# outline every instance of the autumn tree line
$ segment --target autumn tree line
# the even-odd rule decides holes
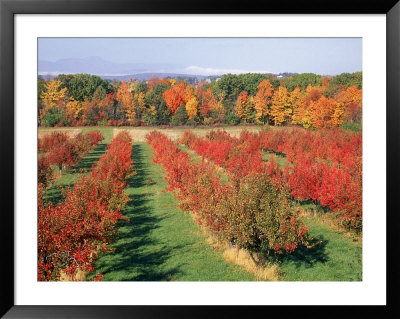
[[[48,81],[38,78],[38,126],[142,126],[169,125],[205,125],[226,124],[235,125],[240,123],[280,125],[297,125],[307,128],[325,128],[346,126],[359,129],[361,125],[362,105],[362,72],[346,73],[331,77],[325,77],[311,73],[296,74],[286,78],[278,79],[272,75],[251,73],[238,75],[228,74],[212,81],[196,81],[193,85],[186,80],[152,77],[149,81],[132,80],[112,83],[97,76],[87,74],[61,75]]]

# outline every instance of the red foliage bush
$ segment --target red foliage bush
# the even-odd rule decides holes
[[[104,139],[103,135],[99,132],[91,131],[86,134],[79,133],[75,137],[71,138],[66,133],[54,132],[39,139],[38,144],[39,152],[47,152],[47,156],[46,156],[48,164],[56,165],[61,172],[64,166],[74,166],[89,152],[94,149],[97,144]]]
[[[323,129],[316,131],[311,131],[298,128],[281,130],[271,130],[258,134],[261,148],[283,153],[292,165],[285,174],[294,197],[301,200],[308,199],[330,208],[334,212],[338,214],[338,219],[343,223],[355,229],[360,229],[362,220],[362,140],[361,133],[348,132],[337,129]]]
[[[53,171],[49,164],[49,163],[45,155],[42,155],[38,160],[38,184],[42,184],[45,188],[54,180]]]
[[[50,150],[47,155],[47,159],[50,164],[58,166],[60,172],[63,168],[63,166],[73,166],[77,164],[79,157],[79,151],[78,146],[74,144],[69,140],[68,140],[63,143],[57,145]]]
[[[89,131],[86,135],[88,136],[90,140],[90,144],[93,146],[94,146],[101,142],[104,138],[104,137],[101,132],[97,131]]]
[[[195,151],[202,156],[212,160],[215,164],[224,167],[232,180],[240,179],[254,172],[261,172],[266,168],[262,160],[262,156],[260,152],[258,140],[254,139],[248,139],[247,136],[253,136],[253,134],[247,131],[242,132],[240,139],[231,137],[226,131],[216,130],[218,131],[212,131],[204,138],[196,138],[193,133],[185,132],[185,134],[180,141],[187,145],[191,149]]]
[[[45,206],[42,200],[43,186],[39,183],[38,204],[38,280],[57,280],[62,272],[67,273],[73,280],[77,270],[92,271],[97,251],[102,250],[108,250],[107,245],[117,234],[115,227],[116,222],[123,217],[120,211],[128,201],[128,197],[124,192],[124,187],[133,167],[131,157],[132,147],[129,135],[122,133],[113,139],[106,154],[101,157],[89,176],[81,177],[72,188],[66,191],[65,201],[55,206],[51,204]]]
[[[292,197],[301,200],[311,200],[329,208],[338,215],[338,220],[358,230],[361,226],[362,214],[362,186],[361,151],[362,141],[361,134],[345,132],[336,129],[313,131],[297,128],[263,131],[258,134],[243,130],[239,138],[234,138],[224,131],[211,131],[205,138],[198,138],[191,132],[186,132],[180,141],[199,154],[211,160],[224,168],[233,182],[239,184],[241,179],[253,173],[263,172],[273,181],[276,186],[290,189]],[[279,167],[272,156],[268,164],[263,163],[260,149],[266,149],[281,154],[285,154],[288,161],[284,170]]]
[[[38,140],[38,152],[41,153],[45,153],[58,146],[66,142],[69,138],[67,133],[63,132],[53,131],[52,133],[44,136]]]
[[[225,162],[232,178],[229,183],[222,183],[214,165],[210,162],[192,163],[187,153],[182,151],[169,139],[164,135],[158,132],[153,132],[147,136],[147,141],[153,149],[154,161],[163,165],[166,171],[165,178],[169,185],[168,190],[172,190],[179,201],[182,209],[192,212],[197,222],[214,232],[223,240],[228,240],[239,247],[257,253],[259,263],[268,258],[271,251],[278,253],[282,248],[291,253],[298,245],[306,242],[307,232],[305,226],[297,221],[296,215],[292,210],[287,199],[286,192],[283,188],[279,188],[262,172],[258,172],[257,166],[250,165],[249,158],[254,157],[261,163],[261,159],[255,156],[258,152],[253,151],[251,146],[245,143],[240,144],[235,148],[226,147],[229,151]],[[191,132],[186,134],[179,140],[222,162],[225,156],[214,156],[213,150],[218,150],[218,146],[238,144],[238,140],[232,141],[230,137],[223,133],[217,132],[210,135],[211,141],[194,138]],[[281,229],[275,225],[282,225]]]

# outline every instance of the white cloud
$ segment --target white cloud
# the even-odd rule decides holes
[[[210,68],[206,68],[197,66],[190,66],[185,68],[185,72],[190,74],[207,75],[221,75],[229,73],[235,74],[254,73],[271,73],[273,72],[262,70],[264,71],[258,70],[254,71],[254,70],[231,69]]]

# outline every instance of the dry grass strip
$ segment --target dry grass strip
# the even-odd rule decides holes
[[[58,132],[65,132],[69,135],[67,136],[73,137],[82,132],[82,129],[80,128],[67,128],[63,127],[61,128],[39,128],[38,131],[38,138],[40,138],[46,135],[50,134],[55,131]]]

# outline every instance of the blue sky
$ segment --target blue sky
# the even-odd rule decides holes
[[[207,75],[229,73],[268,72],[276,73],[287,72],[293,72],[300,73],[311,72],[319,74],[331,75],[362,70],[362,38],[357,38],[39,38],[39,60],[54,62],[62,59],[96,57],[114,63],[139,63],[153,65],[163,64],[163,71]]]

